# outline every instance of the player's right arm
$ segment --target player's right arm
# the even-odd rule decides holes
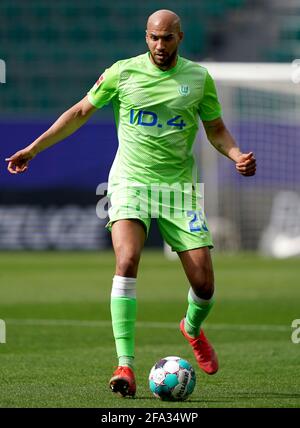
[[[53,124],[50,128],[29,145],[8,158],[4,159],[8,162],[8,171],[13,174],[21,173],[27,170],[29,161],[33,159],[37,154],[51,146],[63,140],[74,132],[87,122],[87,121],[97,109],[97,108],[90,103],[87,95],[83,99],[62,114]]]

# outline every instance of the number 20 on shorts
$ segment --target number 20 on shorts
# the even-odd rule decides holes
[[[203,213],[200,209],[200,211],[189,210],[186,215],[192,219],[189,222],[189,228],[191,232],[199,232],[203,230],[204,231],[208,232],[208,228],[205,221]]]

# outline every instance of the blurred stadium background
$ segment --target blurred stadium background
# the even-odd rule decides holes
[[[206,184],[205,200],[207,215],[213,231],[217,251],[259,250],[279,257],[300,254],[300,243],[294,239],[300,236],[300,202],[299,95],[298,86],[292,82],[292,61],[300,56],[300,2],[295,0],[203,0],[138,2],[134,0],[122,1],[78,0],[54,2],[47,0],[2,0],[0,6],[0,58],[6,62],[6,83],[0,85],[0,105],[1,155],[3,159],[29,143],[44,131],[64,111],[83,97],[104,69],[117,60],[142,53],[146,50],[144,39],[146,17],[158,8],[173,8],[182,18],[185,37],[181,50],[181,55],[196,61],[215,64],[218,76],[217,83],[226,122],[244,151],[253,150],[258,158],[258,176],[247,180],[236,175],[233,165],[209,147],[200,131],[199,138],[203,143],[196,148],[202,179]],[[117,147],[117,142],[112,113],[109,107],[99,112],[78,132],[57,146],[41,154],[24,176],[10,176],[3,163],[0,178],[0,250],[84,249],[89,250],[110,248],[110,237],[95,214],[97,199],[96,188],[99,183],[105,182]],[[252,63],[253,67],[247,71],[236,64],[237,78],[228,80],[223,74],[223,62],[236,63]],[[154,222],[147,246],[161,246],[162,242]],[[257,63],[272,63],[268,81],[261,79]],[[279,63],[285,64],[284,77],[276,78],[280,73]]]

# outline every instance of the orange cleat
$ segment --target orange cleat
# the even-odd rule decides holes
[[[133,373],[132,369],[126,366],[118,366],[110,380],[109,385],[111,389],[114,393],[119,393],[123,397],[129,396],[134,398],[136,391],[136,385],[134,371]]]
[[[202,329],[200,331],[200,335],[195,338],[192,337],[187,334],[184,328],[184,319],[182,319],[180,323],[180,329],[182,333],[192,346],[195,357],[198,364],[201,369],[206,373],[210,375],[215,374],[218,370],[218,361],[216,353],[211,345],[206,338]]]

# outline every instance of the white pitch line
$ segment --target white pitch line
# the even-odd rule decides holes
[[[6,319],[5,321],[7,325],[30,326],[44,326],[48,327],[55,326],[81,327],[98,328],[111,326],[111,321],[107,320],[101,320],[97,321],[89,320],[74,320],[52,319]],[[217,323],[215,324],[205,324],[205,327],[209,330],[218,330],[241,331],[266,331],[283,332],[290,331],[291,327],[289,326],[267,324],[269,325],[249,324],[227,324]],[[140,328],[161,329],[159,328],[172,329],[179,329],[179,323],[171,322],[158,322],[136,321],[136,327]]]

